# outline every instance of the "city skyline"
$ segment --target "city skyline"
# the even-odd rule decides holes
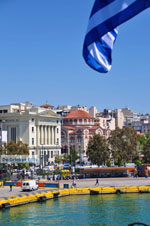
[[[0,2],[0,28],[1,32],[0,41],[0,60],[1,92],[0,105],[5,105],[18,102],[30,101],[34,104],[39,105],[45,104],[46,102],[56,107],[59,105],[78,105],[90,107],[91,106],[96,106],[98,110],[122,108],[126,107],[139,113],[150,113],[150,107],[147,102],[150,97],[149,88],[149,84],[150,80],[149,76],[150,72],[149,65],[150,53],[148,50],[150,34],[149,28],[149,19],[150,13],[147,9],[134,18],[119,27],[119,34],[113,50],[113,58],[112,69],[108,74],[104,75],[96,72],[87,66],[82,57],[82,48],[89,17],[94,1],[89,0],[87,5],[87,0],[72,2],[68,0],[59,2],[52,0],[51,1],[45,0],[44,3],[40,0],[21,1],[17,0],[13,1],[7,0]]]

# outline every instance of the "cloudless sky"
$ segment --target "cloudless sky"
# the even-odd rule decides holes
[[[34,104],[39,105],[46,103],[46,101],[56,107],[59,105],[67,105],[96,106],[100,112],[105,108],[110,109],[122,108],[127,107],[140,113],[150,113],[150,12],[150,8],[144,11],[129,21],[119,27],[119,34],[113,50],[113,63],[111,71],[106,74],[99,73],[91,69],[84,61],[82,55],[82,48],[89,17],[94,1],[95,0],[0,0],[0,99],[0,105],[28,101]]]

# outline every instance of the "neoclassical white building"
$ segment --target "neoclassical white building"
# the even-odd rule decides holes
[[[20,140],[24,143],[28,144],[29,148],[30,157],[36,157],[38,160],[38,164],[42,166],[47,165],[54,162],[56,156],[61,154],[61,119],[54,111],[49,108],[41,107],[34,106],[28,103],[22,104],[13,104],[6,106],[0,106],[0,131],[7,131],[7,142],[12,140],[16,142]]]
[[[73,146],[79,153],[81,161],[86,161],[87,159],[86,152],[89,140],[94,134],[99,134],[102,136],[107,138],[110,134],[110,129],[105,129],[99,126],[94,124],[94,118],[86,111],[81,110],[77,110],[70,112],[63,120],[63,124],[61,133],[62,149],[62,153],[69,152],[71,146]]]

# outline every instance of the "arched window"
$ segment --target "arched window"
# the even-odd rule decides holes
[[[83,124],[82,123],[82,119],[79,119],[79,123]]]
[[[80,136],[77,137],[78,143],[81,143],[82,141],[82,137]]]

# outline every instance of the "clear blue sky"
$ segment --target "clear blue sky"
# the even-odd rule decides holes
[[[8,104],[18,102],[29,101],[35,104],[40,105],[48,102],[56,107],[59,105],[85,105],[88,107],[95,105],[100,112],[105,108],[111,109],[127,107],[141,113],[150,113],[150,106],[149,102],[150,96],[150,10],[148,9],[119,27],[119,34],[113,52],[113,65],[110,73],[102,74],[94,71],[85,63],[82,57],[82,47],[90,13],[94,0],[0,0],[0,91],[0,105]]]

